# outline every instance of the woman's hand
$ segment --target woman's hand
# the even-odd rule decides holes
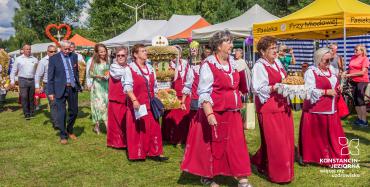
[[[182,102],[181,104],[181,108],[182,110],[186,110],[187,109],[185,103]]]
[[[136,110],[138,110],[140,106],[140,103],[136,100],[134,101],[133,102],[133,108]]]
[[[214,114],[211,114],[207,116],[207,118],[209,125],[216,126],[217,126],[217,122],[216,118]]]
[[[326,95],[332,96],[336,96],[337,94],[337,92],[333,89],[330,89],[326,90]]]
[[[343,72],[341,76],[343,77],[341,78],[346,78],[350,77],[350,74],[348,74],[345,72]]]

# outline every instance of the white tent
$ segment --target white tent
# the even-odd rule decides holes
[[[152,34],[157,32],[161,29],[167,24],[167,20],[146,20],[142,19],[137,22],[137,23],[121,34],[111,39],[101,42],[109,47],[122,46],[126,46],[133,45],[137,43],[142,43],[147,44],[151,43],[151,38],[155,36]]]
[[[233,36],[238,37],[247,37],[251,35],[253,24],[256,23],[275,20],[279,18],[271,14],[257,4],[256,4],[248,10],[243,14],[240,16],[227,21],[199,29],[193,30],[192,33],[192,38],[197,39],[206,39],[212,37],[213,34],[219,31],[221,31],[227,29],[231,32]]]
[[[172,15],[165,26],[157,32],[154,33],[154,35],[161,35],[166,37],[170,39],[174,39],[187,38],[191,36],[191,32],[193,29],[202,28],[210,25],[202,16],[198,15]]]
[[[35,54],[47,52],[47,47],[50,45],[54,45],[55,47],[55,43],[51,42],[49,43],[40,43],[31,45],[31,50],[32,54]],[[8,54],[12,56],[14,55],[18,55],[20,54],[20,50],[16,50],[16,51],[11,52]]]

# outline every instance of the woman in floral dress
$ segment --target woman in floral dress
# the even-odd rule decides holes
[[[98,134],[100,134],[100,129],[99,127],[102,122],[107,126],[107,115],[108,93],[108,86],[109,70],[108,55],[106,46],[102,44],[96,44],[94,50],[95,54],[94,54],[90,68],[90,77],[92,78],[91,97],[90,96],[91,102],[91,107],[92,119],[95,126],[93,130]]]

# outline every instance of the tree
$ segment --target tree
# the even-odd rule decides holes
[[[16,9],[15,15],[13,19],[13,25],[15,29],[16,33],[16,38],[19,42],[24,43],[31,43],[35,41],[46,41],[48,40],[45,36],[44,30],[47,25],[51,23],[60,23],[65,22],[70,24],[76,21],[86,1],[87,0],[17,0],[20,9]]]

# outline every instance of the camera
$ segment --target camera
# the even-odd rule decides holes
[[[286,53],[289,53],[291,49],[289,48],[282,50]]]

